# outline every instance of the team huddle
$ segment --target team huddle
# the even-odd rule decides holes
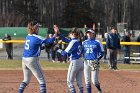
[[[100,41],[95,39],[95,31],[92,29],[88,29],[86,32],[87,39],[82,42],[79,39],[79,30],[78,28],[74,28],[70,31],[69,35],[70,39],[65,37],[64,36],[64,35],[59,32],[59,27],[58,29],[57,25],[54,25],[54,31],[55,33],[53,37],[49,39],[44,38],[38,35],[39,29],[39,25],[37,22],[33,21],[31,21],[28,25],[28,34],[26,38],[26,42],[25,42],[23,55],[22,62],[22,66],[24,78],[18,89],[18,93],[23,93],[24,90],[27,85],[29,84],[32,74],[35,76],[38,81],[40,85],[40,93],[47,93],[45,77],[44,76],[41,67],[39,63],[39,56],[41,51],[42,45],[43,44],[52,44],[55,40],[55,38],[59,36],[63,41],[69,43],[66,49],[65,50],[57,49],[57,53],[58,51],[62,56],[67,55],[69,56],[70,64],[68,69],[67,78],[67,84],[71,93],[76,93],[76,90],[74,84],[74,80],[76,79],[77,84],[79,92],[80,93],[84,93],[83,85],[82,83],[82,79],[83,71],[84,73],[86,88],[87,93],[92,93],[91,81],[94,85],[95,85],[98,91],[98,93],[102,93],[102,92],[98,78],[99,68],[100,63],[99,60],[103,57],[104,53],[104,50],[102,45]],[[83,63],[82,59],[82,55],[83,55],[84,61]]]

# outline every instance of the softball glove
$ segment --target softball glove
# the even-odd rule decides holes
[[[91,60],[93,61],[89,61],[89,66],[90,66],[92,71],[95,71],[99,66],[99,61],[97,60]]]

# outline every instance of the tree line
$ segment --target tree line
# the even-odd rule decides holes
[[[61,27],[67,27],[67,28],[76,26],[77,27],[84,27],[85,23],[88,27],[92,27],[93,23],[97,24],[95,25],[100,25],[100,28],[104,29],[108,26],[114,26],[118,23],[127,23],[129,29],[133,30],[134,29],[140,29],[140,2],[139,0],[0,0],[0,26],[11,26],[9,27],[18,26],[26,26],[28,22],[29,21],[34,19],[35,20],[39,21],[42,25],[44,27],[52,27],[53,24],[57,24]]]

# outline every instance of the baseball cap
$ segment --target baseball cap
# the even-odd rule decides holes
[[[88,33],[86,32],[90,32],[94,34],[95,34],[95,31],[93,29],[89,29],[85,32]]]

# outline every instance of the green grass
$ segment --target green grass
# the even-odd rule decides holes
[[[0,69],[20,69],[22,65],[20,60],[0,60]]]
[[[43,69],[45,69],[58,70],[59,69],[60,70],[64,70],[68,69],[69,63],[57,63],[59,62],[54,63],[50,62],[42,61],[40,62]]]
[[[123,70],[140,70],[140,64],[125,64],[119,63],[118,65],[118,69]],[[108,69],[109,67],[107,63],[102,63],[101,65],[101,69]]]
[[[137,70],[135,69],[140,70],[140,64],[119,64],[118,67],[119,65],[119,69],[124,69]]]
[[[6,70],[7,68],[7,70],[11,69],[15,70],[13,69],[22,69],[22,61],[20,60],[0,60],[0,69],[3,70],[3,69]],[[44,69],[55,70],[55,69],[58,70],[58,69],[63,70],[68,68],[69,64],[67,62],[66,64],[60,63],[56,63],[58,62],[54,63],[42,60],[40,62],[42,68]]]
[[[21,70],[22,68],[22,64],[21,60],[0,60],[0,70]],[[40,61],[41,67],[45,70],[64,70],[68,69],[69,63],[54,63],[43,60]],[[118,64],[118,68],[121,70],[140,70],[140,64]],[[106,63],[101,63],[101,70],[105,70],[109,68],[108,64]]]

